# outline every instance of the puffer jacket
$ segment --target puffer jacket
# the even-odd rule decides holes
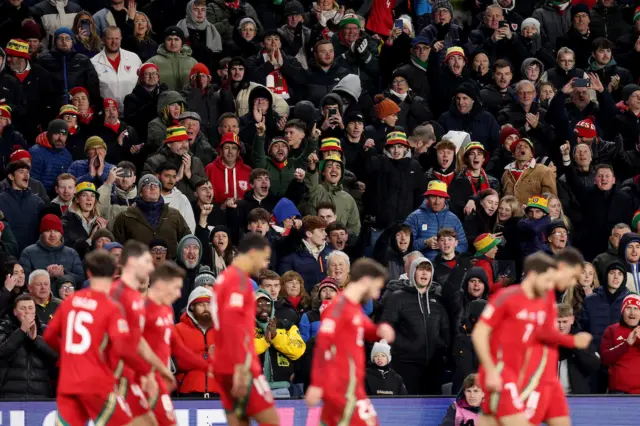
[[[141,141],[147,141],[148,127],[151,121],[158,117],[158,105],[160,94],[168,90],[166,84],[160,83],[155,89],[150,92],[145,89],[141,84],[136,85],[132,92],[124,97],[124,121],[133,127],[136,131]]]
[[[315,63],[310,64],[308,69],[306,72],[306,94],[305,99],[310,101],[317,107],[321,106],[320,102],[322,98],[331,92],[335,86],[339,83],[341,79],[348,75],[349,71],[341,66],[334,62],[330,68],[326,71],[323,70]]]
[[[436,236],[439,230],[445,227],[453,228],[457,232],[458,238],[457,252],[463,253],[468,250],[468,243],[461,223],[457,216],[449,210],[448,204],[442,211],[435,213],[425,200],[418,209],[411,213],[404,222],[412,229],[414,241],[413,248],[422,252],[428,259],[433,259],[439,251],[426,248],[424,242],[427,239]]]
[[[390,295],[380,320],[393,326],[396,331],[396,338],[392,346],[392,356],[405,363],[412,362],[425,365],[446,355],[450,342],[450,333],[448,316],[444,307],[440,302],[436,294],[437,284],[432,282],[427,291],[422,294],[418,292],[414,278],[417,266],[422,263],[431,263],[427,258],[418,258],[413,261],[410,268],[410,278],[411,286],[404,287]]]
[[[216,94],[217,90],[212,84],[204,91],[196,87],[186,87],[180,92],[182,96],[186,101],[188,111],[194,112],[198,113],[201,119],[200,123],[201,131],[205,132],[208,139],[212,139],[218,131],[218,120],[222,112],[219,104],[220,98]]]
[[[402,378],[396,371],[391,368],[389,364],[385,366],[381,367],[371,363],[366,367],[365,384],[365,392],[370,396],[407,395],[407,391]]]
[[[335,53],[335,60],[338,65],[348,70],[349,74],[354,74],[359,76],[363,88],[371,93],[377,93],[378,80],[380,73],[380,68],[378,48],[378,44],[375,39],[370,38],[366,33],[361,32],[361,37],[367,38],[367,53],[371,55],[367,62],[360,56],[356,55],[351,51],[349,46],[344,43],[338,33],[333,34],[331,38]]]
[[[73,275],[77,289],[81,288],[85,279],[85,275],[82,263],[78,254],[74,249],[67,247],[63,244],[57,247],[49,247],[39,240],[34,244],[30,245],[23,250],[19,260],[25,271],[26,277],[33,271],[37,269],[46,269],[50,265],[55,264],[62,265],[64,269],[64,274]]]
[[[146,143],[147,152],[151,155],[155,154],[163,144],[166,137],[166,133],[167,127],[179,124],[168,115],[167,107],[172,104],[181,104],[183,112],[186,109],[187,105],[183,96],[175,90],[167,90],[160,93],[157,100],[156,115],[154,119],[148,123],[147,133],[148,137]]]
[[[180,316],[180,322],[175,325],[175,332],[190,349],[196,354],[207,360],[209,356],[208,351],[210,346],[213,342],[213,326],[205,329],[198,324],[192,312],[191,306],[197,299],[211,297],[211,291],[202,287],[197,287],[190,294],[188,300],[188,309]],[[176,379],[178,383],[177,392],[179,394],[201,393],[207,398],[207,394],[218,393],[218,388],[216,382],[212,377],[208,377],[206,373],[195,369],[187,369],[181,368],[180,362],[176,362]]]
[[[214,0],[207,5],[207,21],[213,24],[220,34],[221,40],[227,40],[231,39],[234,26],[241,19],[246,16],[252,18],[257,24],[257,34],[261,34],[263,29],[254,7],[243,0],[239,2],[239,7],[236,9],[229,8],[224,0]]]
[[[547,39],[552,46],[555,46],[557,38],[567,33],[571,26],[571,4],[566,8],[562,14],[552,5],[552,0],[547,0],[547,2],[539,8],[534,11],[532,17],[536,19],[540,22],[541,32]]]
[[[3,365],[2,381],[0,383],[0,398],[5,399],[22,400],[51,398],[55,397],[55,367],[57,355],[42,339],[43,326],[36,316],[37,337],[33,340],[21,330],[19,321],[12,312],[4,317],[0,324],[0,359]]]
[[[49,141],[46,132],[42,132],[36,139],[36,144],[29,149],[32,158],[31,177],[41,182],[50,194],[55,186],[57,176],[67,171],[72,162],[72,155],[66,148],[58,149],[54,148]]]
[[[189,80],[189,75],[192,68],[198,62],[191,56],[192,52],[189,46],[184,45],[178,53],[174,53],[167,51],[163,43],[158,48],[157,55],[151,58],[146,62],[156,64],[163,83],[166,84],[169,90],[180,90],[188,84]]]
[[[11,224],[20,251],[37,240],[39,235],[40,213],[44,206],[43,200],[28,189],[21,191],[9,188],[4,192],[0,193],[0,210],[4,215],[5,220]]]
[[[195,185],[200,181],[207,178],[202,161],[192,153],[188,153],[191,157],[191,178],[184,177],[176,184],[176,188],[182,192],[190,201],[195,201]],[[179,167],[182,163],[182,158],[171,151],[167,145],[163,145],[156,154],[147,159],[144,165],[143,174],[151,173],[155,174],[158,167],[165,162],[170,162]]]
[[[479,97],[475,96],[474,104],[471,110],[468,114],[461,114],[458,110],[455,104],[455,100],[451,100],[451,105],[449,110],[440,116],[439,123],[444,127],[445,133],[452,130],[465,132],[470,134],[472,140],[479,142],[483,145],[485,149],[491,153],[500,146],[499,139],[499,134],[500,128],[494,117],[482,107]]]
[[[300,274],[303,279],[305,288],[309,294],[315,285],[322,281],[327,275],[327,257],[333,250],[328,244],[321,250],[317,259],[310,253],[304,243],[301,243],[299,247],[295,252],[288,255],[283,258],[278,265],[278,273],[283,274],[288,271],[294,271]]]
[[[61,27],[72,28],[74,19],[77,13],[82,12],[82,7],[74,2],[67,0],[44,0],[31,7],[31,16],[36,20],[44,30],[47,37],[46,44],[50,49],[53,45],[53,37],[56,30]],[[58,5],[63,6],[64,14],[59,14]]]
[[[615,4],[610,7],[605,7],[601,2],[597,2],[591,11],[590,18],[591,19],[590,28],[595,34],[596,37],[605,37],[614,42],[620,37],[628,33],[631,28],[625,18],[625,10],[621,8],[618,4]]]

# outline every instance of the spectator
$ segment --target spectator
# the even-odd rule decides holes
[[[311,309],[311,300],[309,295],[304,286],[304,281],[301,275],[294,271],[287,271],[280,277],[281,287],[279,297],[287,301],[295,309],[299,316]]]
[[[640,289],[640,235],[634,232],[630,232],[623,235],[619,242],[618,251],[618,259],[623,261],[626,265],[627,271],[627,280],[626,285],[630,292],[637,294]]]
[[[323,97],[330,93],[339,81],[347,75],[349,71],[336,62],[334,46],[329,40],[319,40],[313,48],[314,59],[309,66],[306,74],[307,88],[307,92],[305,98],[312,102],[315,106],[321,106],[320,102]]]
[[[548,213],[548,203],[546,198],[539,196],[534,196],[529,199],[524,210],[527,217],[518,222],[517,227],[523,258],[539,250],[544,250],[546,239],[546,231],[550,221]]]
[[[546,251],[551,255],[555,254],[563,249],[568,246],[569,240],[569,231],[567,225],[561,220],[552,220],[547,227],[546,236],[547,234],[547,246]]]
[[[391,348],[384,338],[378,342],[374,343],[370,358],[370,362],[367,366],[365,376],[365,388],[367,395],[376,396],[382,395],[386,396],[395,395],[408,395],[402,377],[390,366],[391,358]]]
[[[197,151],[204,155],[202,159],[203,163],[207,165],[212,162],[215,157],[215,153],[207,140],[216,140],[215,130],[221,112],[220,98],[216,86],[214,86],[209,70],[203,63],[198,63],[192,68],[189,79],[190,85],[181,91],[185,100],[189,110],[182,113],[179,118],[182,124],[194,133],[190,138],[192,148],[192,152]]]
[[[167,128],[178,124],[180,115],[186,110],[186,100],[177,92],[172,90],[168,90],[161,93],[158,98],[157,105],[157,116],[153,120],[149,122],[147,131],[148,137],[146,145],[147,152],[154,155],[162,146],[166,138]]]
[[[547,81],[552,83],[554,88],[558,90],[561,89],[574,78],[588,78],[583,68],[576,68],[576,53],[568,47],[560,47],[557,51],[555,68],[550,68],[542,74],[541,81],[543,82]],[[584,67],[586,68],[587,64],[585,63]],[[588,56],[585,60],[588,60]]]
[[[17,297],[12,310],[0,321],[0,357],[5,365],[5,373],[0,384],[0,396],[4,399],[32,399],[53,398],[55,394],[55,388],[53,384],[55,379],[54,366],[58,355],[41,339],[44,326],[36,312],[36,304],[32,296],[25,294]]]
[[[634,148],[634,144],[640,136],[640,130],[638,124],[638,116],[640,113],[640,86],[633,84],[628,84],[621,89],[621,102],[617,103],[618,111],[615,120],[615,127],[619,132],[624,142],[625,149],[629,150]]]
[[[185,35],[183,30],[176,26],[170,26],[164,30],[163,42],[158,49],[158,54],[149,59],[147,63],[153,63],[158,67],[162,80],[167,86],[169,90],[179,90],[188,84],[190,71],[197,61],[191,57],[192,51],[190,47],[185,45]]]
[[[331,300],[337,296],[339,289],[334,279],[330,277],[326,277],[317,285],[317,292],[311,292],[311,309],[302,315],[299,326],[301,336],[306,343],[310,343],[310,340],[316,336],[321,324],[320,320],[321,313]]]
[[[164,240],[160,239],[154,239],[149,242],[150,253],[152,254],[152,260],[155,267],[163,263],[167,260],[168,246]]]
[[[611,230],[611,234],[608,240],[608,246],[607,251],[600,254],[594,259],[593,264],[596,271],[596,277],[603,276],[606,266],[613,261],[619,259],[618,254],[618,250],[621,239],[627,233],[631,232],[629,225],[625,223],[617,223]]]
[[[600,368],[600,357],[595,346],[592,344],[586,349],[580,349],[560,347],[559,352],[558,375],[566,394],[570,394],[577,395],[590,393],[590,387],[589,383],[592,376],[598,372]],[[556,306],[557,312],[557,327],[559,332],[563,334],[576,334],[574,323],[575,319],[573,310],[569,304],[561,303]]]
[[[388,228],[384,231],[388,236],[381,235],[376,244],[375,253],[378,249],[377,244],[388,240],[388,244],[385,245],[386,252],[382,254],[382,258],[380,263],[387,267],[388,281],[397,280],[404,272],[404,256],[409,253],[413,246],[413,237],[411,229],[408,225],[401,223],[397,223]],[[373,257],[377,257],[374,253]]]
[[[92,104],[88,90],[81,86],[73,87],[69,92],[70,100],[72,105],[75,106],[78,112],[78,123],[85,124],[91,124],[93,120],[95,111],[97,113],[95,101],[96,102],[95,97]]]
[[[485,233],[478,236],[474,241],[475,254],[474,257],[474,265],[481,268],[485,271],[487,278],[487,283],[490,293],[494,293],[505,285],[505,278],[501,276],[498,280],[494,279],[498,276],[496,269],[495,258],[498,250],[498,246],[502,243],[502,239],[497,237],[492,234]]]
[[[72,204],[67,211],[63,214],[61,218],[64,230],[64,244],[68,247],[73,248],[84,255],[89,249],[93,235],[100,229],[106,229],[107,225],[107,220],[100,216],[100,212],[98,204],[98,193],[94,185],[89,182],[83,182],[76,186],[75,193]]]
[[[408,63],[401,66],[396,69],[397,74],[405,76],[408,85],[415,94],[427,102],[431,100],[431,90],[427,71],[430,55],[432,48],[433,39],[431,35],[425,36],[421,35],[411,40],[411,59]]]
[[[389,297],[381,318],[381,322],[388,322],[396,331],[396,339],[391,349],[394,359],[392,366],[402,377],[409,395],[436,395],[441,393],[439,375],[435,373],[443,368],[442,359],[450,344],[450,334],[448,317],[444,308],[435,297],[437,285],[432,282],[433,266],[427,258],[418,258],[412,262],[409,277],[412,285],[396,291]]]
[[[142,62],[145,63],[156,54],[158,47],[157,42],[151,38],[153,33],[152,24],[148,16],[144,13],[140,11],[136,11],[133,21],[133,32],[129,35],[126,31],[122,42],[123,47],[132,52],[137,54]]]
[[[457,248],[459,243],[457,234],[454,229],[445,227],[439,230],[437,236],[437,242],[439,251],[434,260],[434,281],[440,284],[442,288],[442,297],[448,301],[452,301],[453,295],[462,287],[465,275],[472,266],[471,257],[466,253],[458,253]]]
[[[27,286],[25,286],[25,275],[23,267],[18,263],[17,259],[13,257],[9,257],[6,262],[2,266],[2,272],[5,277],[5,282],[0,288],[0,311],[4,312],[14,303],[16,298],[27,291]]]
[[[110,163],[115,164],[125,158],[130,158],[133,156],[141,156],[140,152],[145,145],[144,143],[139,143],[137,135],[134,129],[126,123],[119,120],[120,113],[118,105],[115,99],[110,98],[106,98],[103,102],[104,121],[96,126],[94,128],[95,135],[101,137],[105,142],[107,146],[107,153],[105,160]],[[142,161],[135,159],[136,163]]]
[[[433,165],[427,170],[425,176],[427,181],[427,184],[434,180],[439,180],[450,186],[455,176],[455,157],[457,149],[455,143],[447,139],[443,139],[435,145],[437,164]]]
[[[473,197],[479,202],[479,207],[475,208],[475,200],[473,205],[475,210],[464,218],[463,228],[468,240],[475,240],[480,234],[487,233],[493,233],[496,228],[498,221],[498,216],[499,200],[498,193],[492,189],[487,189],[478,193],[478,195]]]
[[[124,97],[123,106],[123,115],[125,122],[129,123],[136,131],[141,141],[147,141],[147,136],[148,124],[159,115],[158,106],[160,94],[167,90],[167,86],[160,82],[159,68],[154,64],[142,64],[138,70],[138,79],[137,83],[131,92]]]
[[[7,177],[12,185],[4,192],[0,193],[0,208],[5,218],[12,226],[18,245],[19,252],[37,240],[37,226],[40,219],[40,212],[45,204],[41,198],[31,192],[28,186],[30,175],[30,166],[23,159],[9,164],[7,168]]]
[[[19,36],[29,44],[29,53],[33,61],[38,60],[42,54],[47,53],[47,48],[42,41],[44,38],[40,26],[33,20],[27,19],[22,22],[22,28]]]
[[[176,333],[185,344],[194,352],[206,360],[209,356],[209,343],[213,338],[213,324],[210,310],[211,290],[201,287],[196,287],[189,295],[186,309],[175,326]],[[208,377],[206,373],[196,369],[183,368],[179,362],[176,366],[176,376],[179,386],[176,391],[180,396],[189,397],[207,398],[212,394],[217,393],[217,385],[212,377]]]
[[[463,38],[463,28],[454,21],[454,9],[451,3],[447,0],[437,0],[432,7],[432,22],[421,30],[419,36],[427,37],[430,40],[429,45],[433,45],[435,66],[446,61],[446,55],[449,49],[456,46],[462,46],[461,41]],[[432,41],[441,42],[436,45]],[[427,20],[430,18],[426,16]]]
[[[217,147],[218,156],[214,161],[205,168],[206,175],[214,186],[214,196],[215,203],[220,204],[227,202],[233,203],[237,200],[243,199],[245,192],[248,190],[251,168],[245,164],[240,154],[241,144],[240,138],[237,134],[230,132],[223,134]]]
[[[468,270],[462,281],[460,288],[450,296],[443,293],[443,297],[449,306],[447,306],[450,317],[450,327],[452,334],[452,341],[454,341],[459,331],[463,326],[470,313],[470,307],[472,302],[479,299],[488,300],[490,287],[486,272],[481,266],[474,266]]]
[[[274,314],[277,321],[277,326],[286,330],[289,330],[292,325],[297,325],[299,322],[299,317],[296,310],[288,300],[278,297],[281,293],[281,278],[275,271],[267,270],[260,273],[258,280],[259,288],[268,294],[273,302],[274,310]]]
[[[156,169],[156,177],[161,181],[161,194],[166,204],[175,209],[180,213],[192,232],[195,232],[196,223],[191,205],[188,199],[180,190],[176,188],[176,183],[178,175],[178,167],[174,164],[170,162],[166,162],[159,165]]]
[[[207,5],[207,21],[213,24],[218,31],[222,40],[227,40],[231,39],[233,26],[235,22],[245,17],[251,18],[256,25],[256,32],[262,32],[262,28],[255,10],[251,4],[241,0],[237,5],[226,3],[221,0],[217,0]]]
[[[140,180],[138,186],[138,196],[135,200],[135,205],[128,207],[126,211],[118,215],[113,226],[113,232],[117,241],[123,243],[132,238],[147,244],[153,239],[160,238],[166,241],[168,248],[167,258],[171,259],[175,258],[178,242],[190,232],[187,224],[178,211],[165,204],[160,194],[160,182],[154,175],[146,174]]]
[[[434,113],[438,115],[451,109],[447,103],[450,98],[454,107],[454,102],[455,92],[462,83],[469,83],[469,85],[465,85],[467,92],[472,87],[473,92],[476,97],[475,100],[479,99],[477,84],[473,81],[470,70],[465,66],[467,60],[464,51],[461,47],[456,46],[447,49],[444,63],[439,70],[436,66],[436,72],[440,84],[433,87],[434,94],[432,98],[443,100],[434,105]],[[471,105],[467,104],[468,109],[471,110]]]
[[[92,58],[102,50],[103,46],[100,35],[97,31],[96,24],[92,15],[88,12],[84,10],[77,14],[76,14],[71,28],[75,36],[74,45],[74,49],[78,52],[83,54],[90,58]]]
[[[633,12],[632,27],[627,33],[615,40],[616,46],[615,54],[620,64],[628,69],[632,72],[634,79],[638,78],[640,69],[637,64],[638,52],[640,46],[637,42],[640,31],[640,24],[638,24],[640,17],[636,6],[636,10]],[[629,9],[625,9],[625,14],[631,10]]]
[[[636,294],[630,294],[622,301],[621,318],[619,323],[614,323],[608,326],[603,335],[600,350],[603,365],[608,367],[609,378],[608,383],[608,393],[617,394],[640,394],[640,378],[635,371],[635,365],[640,356],[640,350],[638,342],[638,325],[640,318],[640,297]]]
[[[51,283],[49,271],[42,269],[37,269],[29,274],[28,287],[29,293],[35,302],[36,314],[40,323],[46,327],[46,326],[55,313],[62,301],[61,299],[54,297],[51,288]]]
[[[96,22],[97,30],[100,36],[104,36],[105,33],[110,25],[114,25],[118,27],[123,31],[126,29],[130,31],[131,25],[129,21],[133,21],[135,17],[135,7],[133,10],[125,5],[124,1],[120,0],[109,0],[107,3],[107,7],[103,8],[95,13],[94,18]]]
[[[177,23],[177,27],[183,31],[186,44],[192,49],[192,57],[199,62],[203,62],[212,69],[217,63],[217,56],[222,52],[222,40],[215,26],[207,20],[206,11],[206,2],[203,0],[192,0],[186,6],[186,17]]]
[[[88,138],[83,149],[88,159],[74,161],[70,166],[67,172],[76,178],[77,183],[85,182],[102,184],[106,181],[110,172],[114,165],[105,161],[107,153],[107,146],[103,139],[98,136],[93,136]]]
[[[515,100],[516,96],[515,91],[511,87],[511,83],[513,76],[513,69],[511,63],[503,59],[498,59],[492,66],[492,82],[483,87],[480,93],[480,98],[485,109],[495,117],[499,111]]]
[[[28,186],[32,193],[40,197],[45,203],[49,203],[49,198],[45,189],[41,182],[37,180],[30,177],[29,180]],[[8,159],[7,165],[14,162],[20,161],[24,161],[31,167],[31,156],[28,151],[21,149],[17,149],[11,153]],[[11,184],[8,177],[0,182],[0,191],[5,191],[11,187]],[[5,169],[6,172],[6,166]]]
[[[456,426],[459,424],[474,424],[478,421],[480,412],[480,406],[485,395],[481,388],[478,385],[477,375],[473,374],[466,377],[462,383],[462,387],[458,393],[454,402],[449,406],[440,426]]]
[[[596,37],[605,37],[611,41],[615,41],[629,32],[631,28],[625,16],[625,11],[620,3],[615,0],[601,0],[596,2],[591,11],[591,29]]]
[[[575,66],[582,69],[586,69],[591,58],[592,44],[597,36],[595,32],[591,30],[591,17],[589,7],[585,4],[577,3],[571,9],[571,26],[568,31],[564,31],[564,35],[558,37],[555,45],[558,52],[562,47],[571,49],[575,54]]]
[[[11,1],[3,2],[0,6],[0,15],[3,16],[3,20],[0,24],[0,34],[3,34],[0,38],[0,46],[5,46],[11,38],[21,33],[23,20],[24,21],[31,16],[30,8],[23,4],[22,0]]]
[[[181,238],[177,246],[176,263],[186,272],[183,281],[183,287],[185,290],[177,300],[173,304],[173,308],[176,322],[180,320],[180,317],[186,309],[188,305],[188,298],[192,291],[197,287],[196,280],[200,273],[200,267],[203,253],[202,244],[198,238],[191,234],[188,234]]]
[[[465,379],[468,375],[478,371],[479,363],[471,338],[471,334],[483,311],[487,304],[487,301],[483,299],[478,299],[470,302],[468,315],[465,319],[463,324],[457,331],[457,335],[453,345],[453,353],[455,369],[452,390],[461,389]]]
[[[547,192],[557,195],[556,183],[551,171],[548,167],[536,163],[534,156],[534,146],[530,139],[522,138],[511,144],[511,151],[515,157],[515,161],[507,166],[502,177],[503,195],[513,195],[522,204],[526,204],[530,197]]]
[[[425,193],[426,199],[419,208],[413,212],[405,219],[405,223],[411,228],[414,240],[414,249],[419,250],[428,258],[435,258],[438,249],[437,234],[440,229],[447,227],[454,229],[457,234],[459,243],[458,248],[459,252],[467,252],[467,240],[460,221],[449,209],[447,201],[450,197],[447,191],[447,186],[443,181],[434,180],[429,183],[427,191]]]
[[[588,15],[588,7],[583,4],[579,7],[580,3],[573,7],[570,0],[546,0],[542,6],[534,10],[532,17],[538,20],[541,24],[542,33],[551,45],[555,47],[557,39],[568,31],[571,24],[571,20],[575,14],[586,10]],[[575,6],[578,12],[574,11]]]
[[[100,82],[100,94],[104,99],[108,98],[112,98],[117,101],[119,110],[123,110],[125,96],[131,93],[135,87],[138,79],[138,71],[142,64],[140,58],[134,53],[121,48],[122,34],[121,30],[117,26],[110,25],[104,29],[103,36],[104,47],[101,52],[92,58],[91,61],[98,75]]]
[[[297,0],[291,0],[284,5],[283,14],[286,22],[277,29],[279,35],[282,42],[285,53],[297,59],[306,71],[309,67],[309,63],[306,52],[310,50],[311,36],[311,31],[309,27],[304,25],[306,12],[302,4]],[[301,22],[304,23],[299,26],[297,25]]]
[[[54,188],[55,192],[57,195],[51,202],[44,207],[41,214],[43,215],[50,213],[60,217],[64,214],[71,205],[75,194],[76,180],[74,176],[67,173],[61,173],[56,179],[56,184]]]
[[[603,84],[616,100],[620,100],[622,88],[629,84],[633,83],[631,73],[626,69],[618,65],[612,55],[612,50],[614,46],[613,42],[604,37],[599,37],[594,40],[592,44],[592,53],[587,70],[588,71],[597,75],[601,83]]]

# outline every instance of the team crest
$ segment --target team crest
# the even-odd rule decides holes
[[[132,71],[131,70],[131,66],[130,65],[126,65],[125,67],[125,71],[128,72]]]
[[[518,28],[518,24],[516,23],[512,23],[510,24],[512,32],[517,32]]]
[[[247,181],[242,180],[238,182],[239,187],[244,191],[246,191],[248,187],[248,185]]]

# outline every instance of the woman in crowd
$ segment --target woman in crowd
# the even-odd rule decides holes
[[[210,241],[210,244],[203,244],[202,264],[209,266],[216,277],[220,275],[232,262],[236,252],[231,240],[231,234],[229,229],[225,226],[219,225],[214,228],[209,235],[208,229],[198,226],[196,230],[196,236],[202,241]]]
[[[311,299],[304,286],[304,280],[296,271],[289,271],[281,276],[281,288],[279,296],[287,300],[300,316],[311,308]]]
[[[305,342],[316,336],[320,325],[320,314],[332,299],[336,297],[339,291],[338,285],[335,279],[327,277],[317,286],[311,296],[311,309],[303,314],[299,324],[300,334]]]
[[[465,216],[463,227],[468,241],[474,241],[479,234],[488,233],[494,233],[498,219],[498,211],[500,199],[498,193],[493,189],[486,189],[478,193],[477,200],[479,207],[469,214]]]
[[[132,35],[123,37],[122,44],[122,48],[133,52],[137,54],[143,63],[152,57],[157,54],[158,45],[156,41],[152,39],[153,31],[151,22],[146,14],[138,11],[135,16]]]
[[[100,216],[97,197],[98,193],[93,183],[83,182],[76,186],[75,194],[71,205],[61,218],[64,230],[64,242],[67,247],[75,248],[78,252],[83,254],[88,251],[92,236],[99,230],[107,227],[107,220]]]
[[[82,11],[75,16],[72,29],[76,39],[74,45],[74,50],[91,58],[101,51],[103,47],[101,39],[97,32],[95,22],[92,15],[86,11]]]
[[[583,265],[583,269],[577,285],[567,291],[563,297],[563,302],[572,306],[575,318],[579,318],[585,298],[593,293],[596,288],[600,287],[599,280],[595,268],[592,263],[586,261]]]
[[[5,277],[4,285],[0,289],[0,314],[4,314],[8,308],[12,306],[13,302],[17,296],[26,292],[27,290],[25,283],[25,271],[16,258],[12,257],[9,257],[2,267],[2,276]]]

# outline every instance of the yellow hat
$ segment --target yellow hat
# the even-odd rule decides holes
[[[99,195],[96,189],[94,184],[90,182],[80,182],[76,187],[75,191],[75,195],[77,195],[83,192],[87,191],[92,192],[97,195]]]
[[[448,188],[446,183],[442,181],[438,180],[433,180],[428,184],[428,188],[424,195],[427,196],[431,195],[446,198],[450,198],[450,197],[447,191]]]
[[[534,196],[530,198],[529,198],[526,206],[525,211],[530,208],[537,208],[543,211],[548,214],[549,213],[548,208],[548,201],[545,197],[541,196]]]

